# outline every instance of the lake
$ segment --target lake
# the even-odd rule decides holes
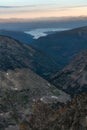
[[[46,35],[51,34],[58,31],[63,31],[71,29],[69,28],[40,28],[38,29],[34,29],[29,31],[25,31],[23,32],[31,35],[32,35],[34,39],[37,39],[41,37],[48,36]]]

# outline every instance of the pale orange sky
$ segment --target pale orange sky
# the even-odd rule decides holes
[[[0,8],[0,18],[33,18],[48,17],[55,17],[70,16],[87,16],[87,6],[80,7],[82,6],[74,7],[61,7],[59,8],[58,6],[54,5],[50,5],[48,8],[47,4],[45,7],[45,5],[43,6],[29,6],[31,7],[27,6],[17,7],[5,8],[7,7]]]

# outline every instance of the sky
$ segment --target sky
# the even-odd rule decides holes
[[[25,18],[29,19],[34,18],[51,17],[57,17],[74,16],[87,16],[87,0],[0,0],[0,18]]]

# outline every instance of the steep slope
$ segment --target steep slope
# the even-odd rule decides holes
[[[32,113],[23,120],[21,119],[20,123],[17,126],[9,127],[5,130],[13,130],[10,128],[14,128],[14,130],[25,130],[26,127],[26,130],[87,130],[87,94],[83,94],[78,96],[77,96],[70,102],[65,105],[55,109],[56,108],[50,105],[51,104],[44,103],[40,101],[38,101],[33,104]]]
[[[56,96],[61,97],[61,95],[64,96],[65,94],[65,97],[62,101],[61,98],[59,98],[57,99],[61,102],[63,102],[67,101],[68,97],[67,99],[67,94],[66,94],[59,90],[54,86],[52,85],[48,82],[30,70],[28,69],[16,69],[14,70],[8,70],[7,72],[3,71],[0,71],[0,89],[4,91],[8,90],[9,92],[9,90],[12,91],[17,91],[15,92],[19,91],[18,92],[23,90],[26,91],[24,90],[28,91],[29,95],[27,96],[29,96],[29,100],[32,101],[45,96],[45,97],[49,97],[49,95],[51,99],[51,96]]]
[[[20,122],[22,118],[24,118],[31,113],[32,108],[31,110],[32,103],[39,99],[40,100],[43,102],[52,104],[54,102],[60,103],[64,103],[63,104],[70,100],[70,96],[64,92],[58,89],[53,85],[52,85],[47,81],[35,73],[36,72],[42,75],[44,71],[47,73],[49,69],[50,65],[49,58],[45,58],[44,55],[35,49],[25,44],[23,44],[13,39],[8,37],[0,36],[0,129],[6,130],[4,129],[8,127],[10,130],[9,126],[10,127],[11,125],[13,130],[13,126],[16,126]],[[34,72],[32,71],[33,69],[34,71]],[[43,68],[43,72],[42,70]]]
[[[84,92],[87,92],[87,50],[81,52],[73,58],[72,62],[61,71],[56,74],[56,75],[52,77],[51,82],[52,83],[54,84],[59,88],[73,95],[76,94]]]
[[[17,69],[13,70],[9,70],[6,72],[4,71],[0,71],[0,129],[5,128],[12,126],[12,128],[18,124],[21,120],[21,119],[25,119],[26,116],[31,114],[32,106],[33,102],[36,102],[36,100],[41,100],[42,102],[49,103],[51,104],[56,102],[57,103],[63,103],[63,104],[70,100],[70,96],[62,91],[57,89],[56,87],[52,85],[48,82],[40,77],[36,74],[30,70],[28,69]]]
[[[17,31],[10,31],[4,30],[0,30],[0,35],[12,37],[13,38],[20,41],[20,42],[28,44],[31,44],[34,40],[32,36],[28,34],[23,33],[25,32]]]
[[[21,43],[13,39],[8,37],[0,36],[0,70],[5,70],[19,68],[29,68],[33,70],[33,71],[46,78],[53,73],[54,73],[55,69],[54,70],[55,66],[55,62],[44,54],[28,45]]]
[[[87,94],[82,94],[84,95],[80,95],[76,97],[69,103],[62,107],[59,108],[61,109],[55,109],[48,105],[49,104],[44,104],[40,102],[37,102],[34,106],[33,117],[31,114],[30,120],[28,120],[27,125],[29,121],[29,124],[29,125],[31,129],[29,130],[37,130],[35,129],[42,130],[46,130],[44,129],[49,130],[86,130],[87,128]],[[23,121],[22,124],[24,123]]]
[[[62,68],[69,63],[70,60],[74,55],[82,50],[87,49],[87,27],[82,27],[80,28],[74,29],[66,31],[58,32],[54,34],[48,35],[48,36],[37,39],[33,44],[32,42],[32,46],[33,46],[50,56],[54,58],[55,62],[59,65],[57,69],[61,69]]]

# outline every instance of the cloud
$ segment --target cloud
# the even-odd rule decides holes
[[[30,7],[35,7],[35,5],[30,5],[26,6],[0,6],[0,8],[7,8],[5,9],[12,8],[17,8]]]
[[[11,6],[0,6],[0,8],[14,8]]]
[[[55,17],[70,16],[78,16],[82,15],[87,16],[86,11],[87,13],[87,7],[86,5],[80,6],[73,6],[69,7],[71,6],[65,7],[58,7],[58,5],[53,5],[49,4],[51,5],[38,5],[22,6],[0,6],[0,18],[31,18],[46,17]]]

